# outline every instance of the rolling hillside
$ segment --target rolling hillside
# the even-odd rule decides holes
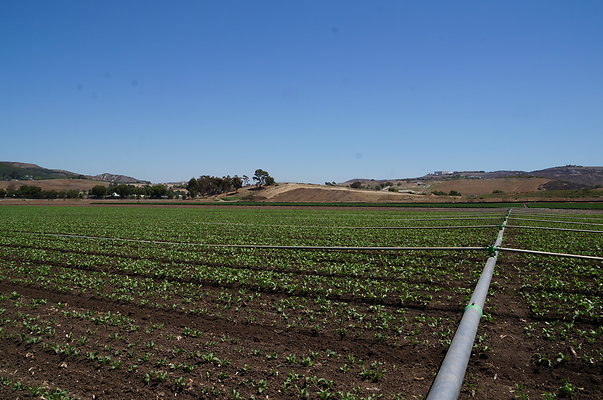
[[[501,190],[509,192],[520,192],[540,190],[565,190],[594,188],[603,186],[603,167],[588,167],[569,165],[532,171],[506,170],[489,172],[483,171],[462,171],[431,173],[417,178],[385,179],[380,180],[368,179],[353,179],[339,184],[345,186],[358,182],[369,187],[387,182],[391,182],[405,189],[416,187],[418,181],[425,189],[430,187],[434,190],[457,190],[463,193],[482,194],[492,190]],[[520,185],[508,184],[508,179],[520,179]],[[500,179],[507,179],[506,183]]]
[[[14,180],[23,181],[57,179],[73,179],[99,181],[113,183],[138,184],[148,184],[151,182],[133,178],[128,176],[106,173],[93,176],[76,173],[64,170],[52,169],[47,169],[36,164],[4,161],[0,163],[0,181],[7,181]]]
[[[73,178],[87,178],[83,175],[74,173],[69,171],[49,169],[44,168],[34,164],[15,162],[0,162],[0,180],[27,180],[50,179]]]

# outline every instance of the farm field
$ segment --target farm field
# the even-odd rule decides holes
[[[426,396],[487,258],[486,246],[493,244],[508,209],[499,208],[456,210],[341,208],[313,208],[297,209],[258,207],[197,208],[93,206],[1,206],[0,219],[0,398],[111,399],[420,399]],[[507,399],[603,399],[603,303],[602,262],[501,251],[460,398]],[[603,257],[603,233],[602,211],[512,209],[502,246]],[[473,250],[347,250],[227,247],[233,245],[396,247],[477,247]],[[535,227],[572,229],[592,232],[542,230]]]

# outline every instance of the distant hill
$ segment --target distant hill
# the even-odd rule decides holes
[[[590,186],[603,185],[603,167],[591,167],[573,166],[569,165],[567,166],[556,167],[533,171],[529,173],[531,175],[541,177],[554,179],[559,181],[572,182],[581,185]]]
[[[0,180],[31,180],[50,179],[75,178],[86,179],[85,175],[77,174],[69,171],[48,169],[39,166],[34,164],[15,162],[0,162]]]
[[[532,171],[506,170],[488,172],[484,171],[440,171],[432,173],[416,178],[382,179],[384,180],[362,179],[353,179],[342,183],[345,185],[358,181],[364,184],[377,184],[389,181],[393,182],[414,180],[423,181],[445,181],[463,179],[474,179],[478,180],[487,179],[512,178],[546,178],[552,181],[543,187],[546,190],[591,188],[597,186],[603,186],[603,167],[587,167],[572,165],[568,165]]]
[[[141,184],[147,184],[151,182],[126,176],[107,173],[94,176],[80,174],[64,170],[50,169],[44,168],[38,165],[29,163],[13,162],[4,161],[0,163],[0,180],[17,180],[21,181],[55,179],[82,179],[114,183]]]
[[[103,173],[95,176],[91,176],[90,179],[114,183],[123,184],[150,184],[150,182],[141,180],[127,176],[107,173]]]
[[[499,171],[479,173],[471,172],[453,172],[452,175],[458,175],[469,178],[498,178],[521,177],[532,177],[547,178],[558,181],[574,183],[573,188],[578,188],[578,186],[585,186],[590,187],[598,185],[603,185],[603,167],[588,167],[569,165],[532,171]],[[564,186],[562,183],[555,186]],[[564,185],[568,188],[573,185]]]

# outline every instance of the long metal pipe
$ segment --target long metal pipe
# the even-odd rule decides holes
[[[454,337],[427,396],[427,400],[456,400],[460,392],[481,316],[498,255],[496,250],[494,255],[488,258],[473,293],[469,303],[465,309],[459,325]],[[511,211],[509,209],[494,244],[495,249],[501,245],[506,224]]]
[[[504,252],[511,252],[541,255],[552,256],[581,259],[603,261],[603,257],[592,256],[562,253],[551,252],[532,250],[509,248],[499,247],[497,250]]]
[[[538,222],[559,223],[564,224],[570,224],[589,225],[603,225],[603,223],[584,222],[570,221],[551,220],[539,219],[524,218],[517,217],[513,217],[508,219],[517,220],[531,221]]]
[[[427,221],[450,220],[468,220],[491,219],[497,219],[505,216],[497,214],[487,217],[481,216],[477,216],[469,217],[471,216],[463,217],[443,217],[421,218],[392,218],[387,220],[394,221]]]
[[[515,209],[515,215],[529,216],[548,217],[566,218],[579,219],[591,219],[600,220],[603,214],[585,214],[563,213],[531,213],[521,212]],[[591,217],[587,217],[583,215],[594,215]]]
[[[451,229],[474,228],[483,228],[498,227],[501,225],[468,225],[462,226],[463,225],[459,226],[385,226],[387,227],[379,226],[353,227],[339,227],[337,228],[362,229]]]
[[[330,225],[283,225],[263,224],[262,227],[286,227],[299,228],[322,229],[350,229],[354,230],[359,229],[450,229],[473,228],[480,228],[499,227],[500,225],[485,224],[483,225],[466,225],[444,226],[437,225],[435,226],[352,226]],[[234,224],[220,223],[220,225],[235,226],[251,226],[254,224]]]
[[[281,228],[285,227],[305,229],[307,228],[312,229],[421,229],[425,228],[430,229],[443,229],[466,228],[498,227],[499,225],[486,224],[480,225],[468,225],[446,226],[434,225],[436,226],[357,226],[327,225],[317,225],[277,224],[261,224],[262,227],[277,227]],[[213,222],[196,222],[195,225],[217,225],[229,227],[252,226],[257,227],[259,224],[245,223]],[[420,221],[440,221],[435,219],[417,219]],[[389,220],[393,222],[398,220]],[[486,218],[489,219],[497,219],[495,218]],[[407,220],[399,220],[403,222]]]
[[[573,229],[565,228],[543,227],[533,226],[511,225],[507,225],[507,227],[512,228],[538,229],[543,230],[565,231],[572,232],[576,232],[597,233],[603,233],[603,231],[599,230],[593,230]]]
[[[352,226],[330,225],[294,225],[272,224],[262,224],[261,227],[277,227],[281,228],[285,227],[305,229],[444,229],[467,228],[478,228],[497,227],[501,225],[467,225],[445,226],[435,225],[437,226]],[[196,224],[209,225],[234,226],[257,226],[257,224],[237,223],[208,222],[206,223],[198,223]]]
[[[216,244],[188,242],[164,241],[157,240],[137,239],[119,238],[70,234],[29,232],[18,232],[21,233],[45,236],[90,239],[119,241],[158,244],[187,245],[197,246],[216,247],[250,248],[273,249],[313,250],[370,250],[413,251],[417,250],[436,251],[440,250],[445,251],[467,250],[472,251],[486,250],[491,247],[453,247],[449,246],[445,247],[375,247],[319,246],[286,246],[264,245],[242,245]],[[511,252],[551,256],[595,260],[603,260],[603,257],[541,251],[524,249],[508,248],[497,246],[495,250],[505,252]]]

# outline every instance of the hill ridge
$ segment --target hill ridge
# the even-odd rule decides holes
[[[45,179],[84,179],[116,183],[151,183],[147,181],[123,175],[106,173],[93,176],[89,175],[75,173],[67,170],[59,169],[48,169],[32,163],[26,163],[10,161],[0,161],[0,180],[12,180],[29,181]]]
[[[592,166],[566,165],[531,171],[513,170],[500,170],[488,172],[484,171],[439,171],[427,174],[420,177],[410,178],[386,179],[374,179],[360,178],[350,179],[340,184],[350,184],[357,181],[364,182],[372,182],[381,183],[389,181],[411,180],[424,181],[460,179],[494,179],[498,178],[531,177],[547,178],[552,180],[574,184],[578,186],[593,187],[603,184],[603,166]]]

